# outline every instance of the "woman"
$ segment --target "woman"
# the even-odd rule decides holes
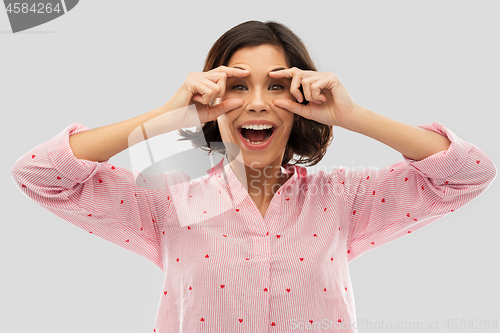
[[[333,73],[317,72],[302,41],[286,27],[276,22],[249,21],[236,26],[221,36],[209,52],[203,72],[190,74],[172,98],[162,107],[129,120],[94,129],[75,123],[50,140],[22,156],[12,168],[11,174],[21,190],[36,202],[60,217],[87,231],[143,256],[158,266],[166,275],[153,332],[287,332],[299,328],[319,331],[357,332],[353,293],[347,264],[361,254],[412,232],[459,208],[482,193],[496,177],[496,168],[485,152],[458,137],[442,124],[435,122],[416,127],[389,119],[355,103],[337,76]],[[203,123],[201,132],[180,132],[197,147],[225,153],[223,160],[200,179],[189,179],[181,171],[163,178],[164,187],[150,186],[151,179],[137,178],[128,170],[110,165],[109,159],[124,149],[153,136]],[[375,172],[371,169],[352,172],[344,168],[307,175],[307,169],[296,164],[315,165],[322,159],[332,138],[332,126],[339,126],[373,138],[395,149],[403,155],[404,160]]]

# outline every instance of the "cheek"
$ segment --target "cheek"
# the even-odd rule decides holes
[[[228,125],[228,121],[227,117],[223,114],[224,115],[220,115],[217,119],[218,127],[219,125],[219,130],[224,130]]]
[[[219,126],[219,132],[222,139],[222,141],[228,141],[228,135],[226,127],[221,127],[220,123]]]
[[[232,134],[230,132],[227,117],[223,116],[220,116],[217,120],[219,128],[219,132],[221,136],[222,140],[227,142],[231,141],[231,136]]]
[[[290,128],[292,127],[295,120],[295,116],[296,114],[292,112],[284,110],[277,110],[276,112],[278,116],[282,121],[285,124]]]

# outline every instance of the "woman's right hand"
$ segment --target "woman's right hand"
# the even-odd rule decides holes
[[[207,72],[190,72],[184,82],[172,97],[162,108],[166,112],[182,109],[181,114],[187,116],[182,121],[184,127],[188,127],[195,126],[196,121],[192,117],[187,114],[188,105],[195,104],[200,123],[203,124],[207,122],[216,120],[221,115],[243,105],[243,100],[236,98],[230,98],[219,104],[215,105],[210,105],[214,100],[225,95],[226,85],[226,81],[228,77],[244,77],[249,75],[248,70],[243,70],[224,66],[220,66]]]

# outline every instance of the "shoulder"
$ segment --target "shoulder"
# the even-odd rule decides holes
[[[345,176],[345,167],[333,167],[319,166],[310,172],[302,178],[308,183],[332,183],[332,180],[336,180],[340,179]]]

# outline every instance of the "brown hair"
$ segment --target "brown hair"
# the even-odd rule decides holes
[[[269,21],[263,22],[252,20],[240,24],[227,31],[214,43],[207,56],[204,66],[203,71],[207,72],[222,65],[227,66],[232,55],[238,50],[243,48],[259,46],[264,44],[278,47],[283,50],[288,67],[296,67],[302,70],[317,70],[302,40],[286,26],[275,21]],[[282,161],[282,165],[289,163],[296,154],[295,163],[289,164],[304,164],[311,166],[320,162],[333,138],[332,131],[332,126],[325,125],[309,119],[296,115]],[[217,120],[204,123],[201,131],[194,132],[187,130],[178,130],[182,140],[190,140],[194,147],[203,149],[210,153],[217,152],[224,154],[225,150],[219,130]],[[303,99],[302,105],[308,105],[308,101]],[[299,89],[303,96],[302,85]]]

